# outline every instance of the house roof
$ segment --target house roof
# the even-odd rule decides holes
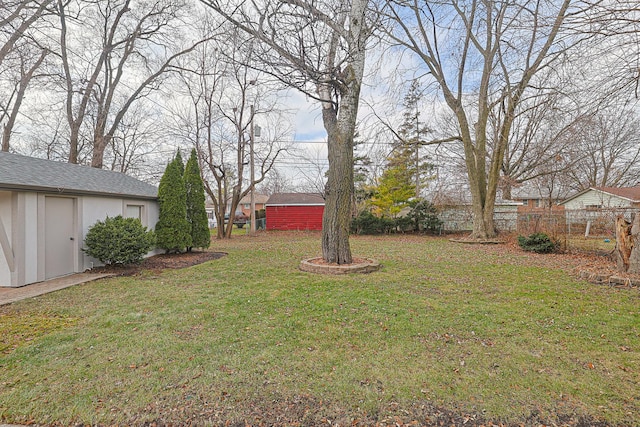
[[[543,189],[530,186],[521,186],[523,187],[513,188],[511,192],[512,200],[537,199],[548,199],[550,195],[549,191],[547,189]],[[554,190],[551,194],[552,199],[558,199],[561,197],[559,190]]]
[[[628,200],[632,202],[640,202],[640,185],[635,187],[624,187],[620,188],[612,187],[591,187],[578,193],[567,199],[561,202],[560,204],[564,204],[590,191],[595,191],[612,195]]]
[[[269,197],[269,196],[262,194],[255,194],[254,197],[254,203],[259,204],[264,204],[268,201]],[[246,204],[250,203],[251,199],[251,198],[250,194],[248,194],[239,201],[240,204]]]
[[[157,187],[121,173],[84,166],[24,156],[0,151],[0,189],[11,190],[53,192],[59,194],[90,194],[122,197],[123,196],[150,199],[157,199]]]
[[[265,205],[275,206],[273,205],[284,205],[288,206],[293,205],[324,205],[325,201],[323,197],[316,193],[277,193],[270,196]]]
[[[595,189],[600,191],[618,196],[629,200],[635,202],[640,202],[640,187],[626,187],[622,188],[608,187],[595,187]]]

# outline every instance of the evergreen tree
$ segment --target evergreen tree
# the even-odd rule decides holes
[[[179,169],[180,176],[183,176],[185,171],[184,161],[183,161],[180,150],[178,149],[175,156],[174,160],[177,164]]]
[[[389,159],[389,166],[394,167],[401,163],[406,165],[414,183],[415,195],[418,199],[422,189],[428,179],[430,173],[433,169],[433,165],[429,163],[426,156],[422,154],[420,149],[425,143],[425,138],[431,131],[420,119],[419,104],[422,98],[422,90],[417,80],[413,80],[405,97],[403,103],[404,108],[402,124],[396,134],[398,139],[392,143],[393,151]]]
[[[409,202],[415,195],[415,186],[412,180],[412,175],[406,163],[398,163],[393,165],[388,165],[379,179],[378,184],[375,188],[374,193],[368,203],[373,206],[374,213],[381,217],[396,218],[402,209],[409,206]]]
[[[192,241],[191,246],[187,248],[190,252],[192,247],[206,248],[209,247],[211,239],[208,224],[208,219],[205,207],[205,193],[203,184],[197,159],[196,150],[192,149],[190,157],[187,162],[184,174],[184,181],[186,193],[186,210],[187,220],[190,225],[190,233]]]
[[[410,207],[410,201],[420,199],[420,193],[426,182],[427,174],[434,167],[428,163],[425,156],[420,152],[420,147],[426,144],[424,138],[430,131],[420,120],[419,103],[423,94],[418,81],[413,81],[404,99],[403,121],[397,132],[395,132],[396,140],[392,142],[392,150],[388,157],[384,170],[373,190],[373,194],[369,201],[373,213],[381,217],[395,218],[406,207]]]
[[[354,197],[357,212],[361,212],[363,209],[367,201],[372,197],[373,193],[371,189],[372,173],[371,168],[373,163],[368,155],[360,152],[364,142],[360,140],[358,131],[354,136]]]
[[[165,249],[166,253],[175,252],[181,252],[191,246],[190,226],[187,220],[186,207],[186,192],[182,174],[183,166],[181,157],[178,152],[175,157],[168,165],[161,179],[158,191],[159,209],[160,207],[159,219],[155,229],[156,233],[157,245],[160,248]]]

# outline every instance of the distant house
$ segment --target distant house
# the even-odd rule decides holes
[[[590,235],[611,237],[615,232],[615,221],[618,216],[623,215],[627,220],[631,220],[634,214],[640,211],[640,187],[627,187],[623,188],[605,187],[591,187],[561,202],[565,209],[566,227],[569,233],[584,233],[585,237]]]
[[[321,230],[325,201],[320,195],[309,193],[279,193],[271,195],[266,203],[266,226],[267,230]]]
[[[561,204],[567,210],[592,210],[622,208],[640,208],[640,187],[627,187],[623,188],[605,187],[591,187],[561,202]]]
[[[243,215],[249,217],[251,216],[251,198],[250,194],[241,199],[238,207],[242,212]],[[259,194],[255,194],[254,197],[255,210],[257,211],[265,209],[265,205],[270,196]]]
[[[512,189],[511,200],[521,203],[521,206],[518,207],[518,212],[523,213],[528,213],[546,210],[561,211],[564,207],[557,205],[561,199],[556,193],[549,195],[549,191],[542,190],[537,188],[525,187]]]
[[[86,270],[100,263],[82,252],[85,235],[89,227],[108,216],[113,217],[119,215],[139,218],[144,226],[153,229],[158,219],[157,188],[151,185],[120,173],[71,164],[40,159],[0,152],[0,286],[16,287]]]

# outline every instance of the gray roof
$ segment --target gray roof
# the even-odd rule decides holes
[[[85,194],[152,199],[157,198],[157,187],[121,173],[84,166],[30,157],[0,151],[0,189],[9,190],[52,192],[58,194]]]
[[[535,199],[549,199],[549,192],[547,189],[543,189],[530,186],[523,186],[521,187],[517,187],[512,189],[511,193],[512,197],[511,198],[512,200]],[[560,195],[558,190],[554,190],[552,194],[552,199],[559,199]]]
[[[259,204],[264,204],[268,201],[269,197],[269,196],[261,194],[254,194],[254,203]],[[250,194],[248,194],[239,201],[239,204],[246,204],[250,203],[250,198],[251,198]]]
[[[325,201],[323,197],[316,193],[278,193],[271,195],[265,205],[288,205],[324,205]]]

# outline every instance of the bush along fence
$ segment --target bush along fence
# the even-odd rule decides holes
[[[517,220],[517,234],[526,236],[537,233],[545,233],[560,244],[563,249],[570,250],[580,250],[595,251],[604,253],[614,250],[616,237],[616,218],[621,215],[630,222],[640,210],[637,208],[601,208],[597,209],[562,210],[557,211],[544,210],[532,212],[519,212]]]

